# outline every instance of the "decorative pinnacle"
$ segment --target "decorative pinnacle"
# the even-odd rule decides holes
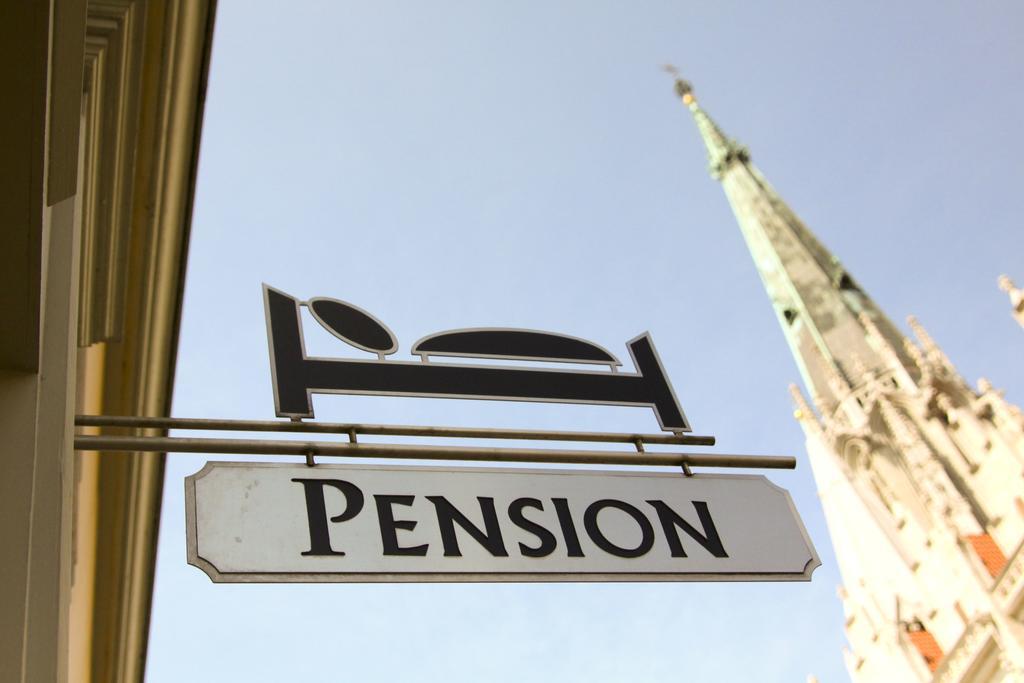
[[[906,318],[909,325],[927,354],[937,350],[937,345],[927,331],[919,322],[915,316],[911,315]]]
[[[998,280],[1000,289],[1008,293],[1012,305],[1014,318],[1024,327],[1024,288],[1018,288],[1012,280],[1006,275],[1001,275]]]
[[[808,404],[800,389],[794,384],[789,384],[789,390],[795,405],[794,416],[800,423],[806,433],[820,433],[822,428],[821,424],[817,417]]]

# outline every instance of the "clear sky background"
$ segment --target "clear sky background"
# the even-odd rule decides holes
[[[302,298],[327,295],[357,303],[391,326],[405,355],[413,341],[430,332],[470,326],[529,327],[584,336],[625,357],[624,341],[649,329],[696,433],[717,435],[719,452],[795,454],[799,469],[769,476],[791,492],[824,563],[809,584],[216,585],[185,561],[183,479],[213,457],[173,454],[168,460],[148,667],[149,681],[803,681],[811,672],[824,681],[846,681],[837,570],[786,386],[800,378],[721,189],[707,174],[703,146],[660,63],[675,61],[724,131],[748,145],[757,166],[899,326],[914,312],[971,382],[986,375],[1018,405],[1024,402],[1024,332],[1010,319],[1008,298],[995,287],[1000,272],[1024,281],[1024,232],[1021,221],[1024,97],[1024,12],[1018,2],[861,2],[268,3],[220,1],[208,91],[173,415],[262,419],[274,417],[260,287],[264,281]],[[650,410],[340,396],[315,398],[317,420],[656,432]],[[307,326],[311,351],[339,356],[349,349]]]

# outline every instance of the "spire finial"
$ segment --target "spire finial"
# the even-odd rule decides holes
[[[676,93],[683,101],[688,106],[695,101],[691,84],[687,81],[683,79],[677,67],[671,64],[666,64],[661,68],[666,72],[672,76],[674,80]]]
[[[698,103],[690,83],[682,78],[679,71],[674,65],[666,64],[661,68],[673,77],[676,93],[693,116],[708,153],[711,176],[719,180],[734,161],[745,162],[749,160],[749,155],[746,149],[726,136],[703,110]]]

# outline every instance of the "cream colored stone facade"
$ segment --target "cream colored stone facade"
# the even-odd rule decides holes
[[[985,380],[970,388],[934,340],[916,320],[909,321],[915,340],[906,339],[829,251],[809,231],[750,162],[747,150],[725,136],[699,105],[686,81],[676,80],[677,91],[693,115],[708,152],[712,175],[721,181],[799,367],[809,399],[795,386],[791,388],[844,585],[839,591],[846,617],[848,671],[857,683],[904,681],[1024,681],[1024,415]],[[1024,317],[1020,292],[1007,280],[1003,286],[1009,291],[1019,320]]]

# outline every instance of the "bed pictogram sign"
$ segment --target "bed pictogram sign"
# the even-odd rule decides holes
[[[278,416],[298,419],[314,417],[311,395],[329,393],[616,405],[652,408],[662,430],[677,433],[692,431],[663,367],[649,332],[641,334],[626,343],[636,372],[620,372],[621,363],[613,354],[593,342],[562,334],[521,329],[487,328],[451,330],[422,337],[410,350],[419,360],[402,361],[389,359],[399,348],[394,334],[374,316],[353,304],[323,296],[304,301],[264,284],[264,296],[276,412]],[[307,355],[303,339],[301,309],[304,305],[319,324],[348,345],[377,355],[377,359],[312,357]],[[438,356],[606,366],[606,369],[580,370],[436,362]]]

